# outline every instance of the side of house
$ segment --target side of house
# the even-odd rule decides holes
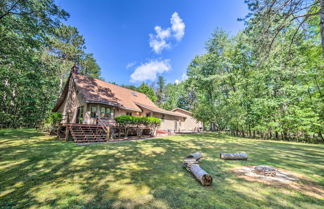
[[[186,117],[185,120],[181,121],[178,121],[177,127],[176,128],[176,132],[198,132],[203,130],[203,123],[195,119],[190,111],[185,110],[180,108],[176,108],[171,111],[176,113],[181,114]]]
[[[145,94],[128,89],[106,82],[72,72],[56,105],[53,109],[53,111],[62,113],[63,117],[62,124],[98,124],[98,118],[113,121],[114,118],[121,115],[146,116],[153,116],[161,119],[161,126],[157,129],[167,131],[176,132],[188,128],[188,131],[197,130],[193,127],[188,127],[180,128],[182,124],[187,124],[186,119],[188,115],[175,111],[170,111],[157,107]]]

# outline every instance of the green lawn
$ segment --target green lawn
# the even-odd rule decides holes
[[[308,179],[304,183],[324,186],[324,145],[318,145],[236,138],[212,134],[179,136],[115,143],[80,146],[70,142],[61,142],[30,129],[14,130],[0,130],[0,208],[172,208],[313,208],[319,208],[324,205],[324,199],[316,197],[306,192],[298,191],[289,187],[281,187],[243,180],[231,171],[235,166],[264,164],[286,169],[301,175]],[[202,187],[182,166],[182,159],[188,154],[197,151],[201,152],[206,156],[200,163],[203,168],[213,176],[214,180],[212,187]],[[224,161],[219,159],[219,152],[235,152],[244,151],[249,154],[249,161]]]

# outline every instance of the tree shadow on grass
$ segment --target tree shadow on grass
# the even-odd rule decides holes
[[[5,137],[1,137],[1,144],[0,157],[4,160],[0,165],[0,179],[6,179],[0,183],[0,207],[26,208],[30,207],[77,208],[257,208],[261,207],[294,208],[293,203],[297,206],[306,206],[319,207],[322,201],[288,190],[282,193],[275,188],[256,183],[246,182],[238,177],[229,170],[235,166],[272,163],[277,167],[289,167],[306,173],[307,161],[312,159],[312,154],[304,161],[295,161],[291,158],[287,160],[286,155],[306,155],[308,151],[303,150],[303,146],[297,146],[296,153],[280,143],[272,146],[266,142],[260,142],[252,140],[242,140],[209,134],[187,135],[174,137],[158,138],[148,140],[86,146],[78,146],[72,143],[67,143],[54,140],[42,139],[42,135],[33,136],[29,134],[29,140],[23,140],[23,130],[18,133],[13,132]],[[196,151],[202,152],[205,156],[200,163],[202,168],[212,175],[214,179],[213,187],[203,187],[182,166],[182,161],[185,156]],[[246,151],[250,156],[249,161],[224,161],[219,158],[219,152]],[[321,168],[313,167],[310,172],[318,172]],[[320,150],[320,148],[311,147],[311,149]]]

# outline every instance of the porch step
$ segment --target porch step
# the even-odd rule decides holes
[[[74,142],[79,143],[98,142],[105,142],[106,140],[106,133],[104,129],[102,127],[98,126],[91,126],[79,124],[78,124],[74,126],[73,124],[69,126],[69,130],[72,136]]]

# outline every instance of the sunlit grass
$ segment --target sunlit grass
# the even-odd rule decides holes
[[[322,194],[315,196],[302,191],[254,182],[250,182],[240,178],[231,171],[235,167],[245,165],[258,165],[263,164],[289,170],[305,177],[310,184],[324,186],[324,145],[319,145],[236,138],[214,134],[187,135],[126,142],[80,146],[70,142],[62,142],[31,129],[0,130],[0,208],[321,208],[324,202]],[[197,151],[201,152],[205,155],[200,165],[215,178],[212,187],[202,187],[182,166],[182,159],[188,154]],[[243,151],[249,154],[249,161],[224,161],[219,158],[219,152],[238,152]]]

